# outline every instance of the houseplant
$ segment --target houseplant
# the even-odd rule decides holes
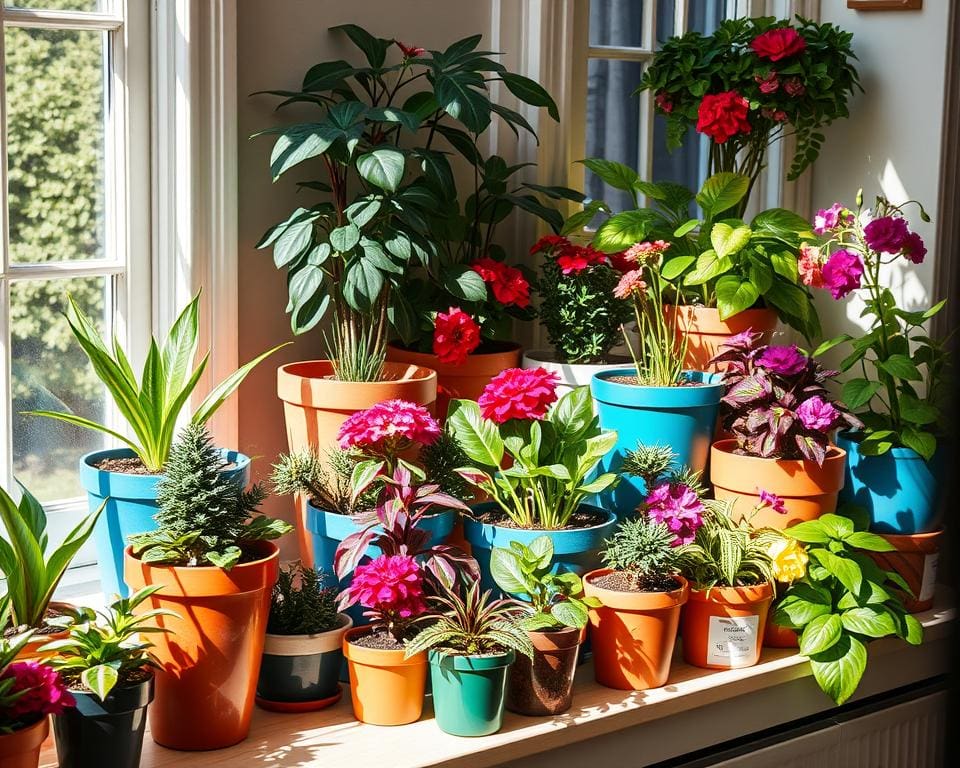
[[[348,615],[337,611],[337,589],[324,585],[323,575],[296,562],[280,571],[272,592],[263,653],[257,686],[257,704],[263,708],[279,711],[311,711],[329,706],[339,700],[341,691],[338,681],[343,658],[342,651],[343,636],[354,624]]]
[[[272,588],[278,576],[279,549],[270,541],[292,530],[291,525],[256,513],[266,494],[259,485],[245,491],[220,471],[223,459],[201,424],[189,424],[172,447],[158,489],[157,530],[133,536],[125,554],[125,579],[132,590],[155,585],[163,589],[147,598],[151,608],[172,610],[182,618],[161,617],[159,623],[170,632],[157,636],[156,698],[150,710],[151,735],[158,744],[179,749],[215,749],[235,744],[247,736],[254,700],[256,679],[262,653]]]
[[[0,633],[0,763],[5,768],[37,768],[42,743],[50,732],[48,715],[61,713],[74,704],[73,698],[56,671],[36,660],[16,661],[32,637],[32,630],[8,637]],[[0,610],[0,619],[5,623],[8,617]]]
[[[843,348],[846,354],[839,367],[850,377],[843,384],[843,398],[863,423],[862,429],[839,434],[837,443],[848,452],[848,466],[843,499],[865,508],[871,517],[871,531],[906,536],[935,532],[939,524],[937,497],[938,480],[944,469],[943,449],[937,449],[944,436],[942,410],[949,387],[946,378],[948,359],[942,342],[930,337],[924,327],[945,306],[945,299],[926,310],[905,310],[899,306],[886,278],[888,269],[922,263],[926,250],[921,236],[910,230],[903,205],[896,205],[880,196],[871,210],[863,209],[862,191],[858,192],[855,211],[838,203],[818,213],[815,223],[825,242],[811,257],[806,276],[811,285],[828,290],[837,301],[858,291],[866,303],[862,316],[868,318],[866,332],[856,339],[846,333],[823,343],[820,350]],[[927,222],[929,218],[920,206],[920,217]]]
[[[795,630],[799,635],[800,653],[809,658],[813,674],[822,690],[839,705],[845,702],[856,690],[867,664],[867,643],[876,638],[895,635],[914,645],[922,642],[922,624],[908,613],[891,588],[907,589],[906,583],[895,573],[881,569],[869,555],[890,551],[893,547],[881,537],[865,531],[866,518],[859,524],[849,517],[829,513],[817,519],[792,526],[783,533],[803,544],[811,559],[805,577],[791,585],[781,600],[773,618],[777,624]]]
[[[155,528],[153,517],[157,511],[156,486],[170,450],[180,418],[206,367],[208,353],[193,368],[199,341],[198,315],[200,296],[199,292],[178,316],[162,343],[152,339],[139,383],[116,335],[111,348],[70,296],[64,317],[134,437],[128,437],[74,414],[46,411],[34,413],[102,432],[127,447],[93,452],[80,459],[80,479],[88,495],[91,510],[107,503],[94,533],[103,588],[107,594],[128,594],[123,578],[123,550],[129,536]],[[277,346],[243,366],[212,389],[192,413],[191,422],[204,425],[258,363],[284,345]],[[249,479],[249,458],[236,451],[224,450],[224,471],[242,487]]]
[[[513,597],[522,617],[520,625],[528,634],[533,649],[530,658],[522,654],[516,657],[508,672],[506,698],[506,709],[529,716],[557,715],[571,708],[573,680],[579,650],[588,618],[587,607],[596,606],[596,601],[583,597],[581,578],[572,572],[556,573],[553,568],[554,545],[548,536],[539,536],[527,545],[510,541],[509,547],[494,547],[491,557],[491,573],[498,588]]]
[[[356,568],[349,586],[341,592],[338,604],[341,610],[358,603],[367,610],[363,614],[370,624],[348,630],[343,639],[343,653],[348,663],[352,707],[355,717],[362,722],[378,725],[401,725],[417,721],[422,713],[427,671],[427,657],[425,652],[407,655],[405,643],[416,635],[427,611],[424,587],[424,572],[413,556],[401,555],[382,555]]]
[[[547,338],[553,350],[537,350],[525,352],[523,360],[523,368],[541,367],[559,374],[561,392],[579,385],[589,385],[592,373],[614,367],[628,361],[621,357],[611,357],[611,351],[620,337],[620,326],[629,319],[629,306],[612,294],[621,276],[610,257],[589,245],[576,244],[564,235],[546,235],[538,240],[530,250],[531,255],[542,255],[538,285],[541,299],[537,314],[547,333]],[[571,224],[578,225],[579,219],[575,213]]]
[[[690,597],[682,612],[680,629],[684,661],[695,666],[726,669],[755,665],[759,659],[769,610],[773,596],[773,574],[768,537],[775,535],[753,530],[748,522],[733,520],[730,502],[707,501],[700,525],[691,543],[682,545],[679,555],[680,570],[691,584]]]
[[[665,523],[643,514],[633,519],[623,520],[602,553],[605,567],[588,573],[584,578],[585,594],[601,604],[590,608],[591,636],[597,682],[608,687],[627,690],[642,690],[664,685],[667,681],[682,607],[688,600],[689,588],[686,580],[679,573],[678,549],[675,545],[676,536]]]
[[[680,148],[692,127],[710,139],[708,173],[737,172],[747,177],[751,190],[766,162],[767,147],[788,135],[795,139],[795,148],[787,178],[794,181],[817,157],[824,138],[821,128],[848,114],[847,101],[860,86],[852,45],[852,35],[828,23],[818,23],[797,17],[795,23],[770,17],[748,17],[722,21],[710,36],[693,31],[665,42],[644,72],[638,91],[652,91],[657,112],[666,119],[667,149]],[[742,216],[750,194],[731,206],[730,215]]]
[[[721,403],[721,420],[732,438],[718,441],[711,448],[710,476],[717,499],[731,500],[736,517],[751,515],[753,526],[780,528],[836,510],[838,493],[844,484],[845,451],[829,443],[833,429],[857,427],[861,422],[826,389],[837,372],[824,370],[817,361],[794,346],[758,345],[759,334],[747,332],[728,339],[716,361],[727,365],[722,378],[724,393]],[[762,493],[772,494],[781,499],[786,512],[761,504]],[[755,516],[751,511],[760,507]]]
[[[518,653],[531,658],[533,649],[530,639],[521,627],[511,601],[493,598],[491,590],[483,591],[476,580],[468,586],[463,597],[443,580],[438,594],[428,598],[432,609],[428,623],[407,645],[407,657],[428,652],[436,722],[442,731],[458,736],[484,736],[499,731],[502,725],[508,668]]]
[[[576,387],[557,400],[556,375],[543,369],[508,369],[492,379],[477,401],[452,400],[446,427],[456,436],[472,465],[458,470],[467,481],[489,496],[490,501],[474,506],[472,516],[464,518],[464,532],[480,568],[482,588],[494,588],[490,567],[491,550],[496,546],[508,546],[511,541],[527,545],[544,534],[553,542],[556,569],[581,573],[598,564],[598,551],[603,538],[614,524],[614,515],[587,503],[589,498],[614,486],[618,479],[611,473],[595,475],[597,466],[616,441],[616,433],[600,429],[588,388]]]
[[[48,538],[46,513],[37,499],[21,484],[21,501],[16,505],[4,489],[0,487],[0,521],[5,532],[0,538],[0,571],[6,583],[6,590],[0,601],[8,609],[0,612],[0,635],[11,629],[18,631],[30,629],[34,632],[18,648],[19,658],[26,659],[41,656],[39,649],[47,640],[65,636],[63,628],[48,621],[59,616],[74,616],[76,607],[53,600],[54,593],[73,558],[91,535],[104,507],[103,503],[82,519],[57,548],[51,547]]]
[[[637,329],[636,349],[624,327],[624,338],[634,363],[633,367],[600,372],[592,378],[591,389],[597,404],[601,426],[617,429],[617,442],[601,463],[605,471],[618,472],[627,452],[639,445],[668,444],[675,454],[677,466],[689,466],[695,471],[702,471],[706,464],[708,444],[712,439],[722,387],[707,373],[684,370],[687,338],[679,328],[676,317],[664,313],[666,283],[661,272],[665,255],[672,248],[668,241],[636,242],[625,251],[623,259],[634,268],[625,271],[613,293],[631,303]],[[627,477],[603,502],[619,514],[630,514],[643,499],[645,489],[641,478]]]
[[[162,609],[149,610],[135,615],[134,611],[161,587],[153,586],[140,589],[128,598],[119,598],[99,615],[90,609],[84,609],[81,619],[70,628],[68,637],[48,643],[41,650],[55,654],[49,662],[67,684],[76,706],[54,715],[53,722],[59,765],[63,768],[84,768],[93,764],[109,768],[135,768],[139,766],[148,706],[154,695],[154,660],[149,649],[153,646],[147,639],[148,633],[169,631],[154,624],[161,617],[179,618],[173,612]]]

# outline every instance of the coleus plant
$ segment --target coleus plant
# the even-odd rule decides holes
[[[844,405],[829,393],[826,384],[838,374],[822,368],[814,359],[793,346],[758,345],[761,334],[748,331],[729,337],[712,363],[726,365],[722,378],[724,393],[721,399],[721,417],[724,428],[733,435],[739,451],[747,455],[778,459],[806,459],[823,465],[831,433],[837,427],[856,428],[862,424]]]

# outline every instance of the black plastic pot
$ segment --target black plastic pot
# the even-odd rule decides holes
[[[154,697],[154,680],[152,675],[149,680],[134,685],[117,685],[102,703],[94,694],[75,690],[71,691],[77,703],[76,707],[52,718],[58,758],[60,768],[135,768],[139,767],[148,705]]]

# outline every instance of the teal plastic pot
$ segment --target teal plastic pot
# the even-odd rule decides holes
[[[581,511],[591,511],[604,518],[604,522],[589,528],[560,530],[520,529],[483,523],[470,517],[464,517],[464,535],[471,547],[471,554],[479,565],[482,589],[498,589],[489,569],[493,547],[509,548],[512,541],[529,546],[534,539],[547,535],[554,545],[554,572],[574,572],[580,575],[590,570],[600,567],[600,551],[606,538],[611,536],[617,520],[613,513],[592,505],[581,505]],[[479,515],[499,507],[493,502],[486,502],[473,507],[475,514]]]
[[[95,510],[107,499],[106,505],[95,526],[93,537],[96,548],[103,594],[109,596],[115,594],[125,597],[130,593],[123,579],[123,552],[131,535],[156,530],[155,516],[158,510],[156,498],[159,475],[140,475],[105,471],[97,468],[96,464],[106,459],[131,458],[135,455],[128,447],[92,452],[82,457],[79,464],[80,481],[87,493],[90,510]],[[238,451],[220,450],[229,467],[223,473],[244,487],[249,483],[250,459]]]
[[[515,657],[514,651],[482,656],[467,656],[455,655],[432,649],[428,654],[435,720],[442,731],[456,736],[473,737],[496,733],[502,726],[505,699],[507,672]]]
[[[862,455],[859,449],[860,444],[857,433],[845,432],[838,435],[836,443],[848,453],[844,486],[839,495],[840,503],[853,503],[865,509],[870,516],[870,530],[885,534],[910,535],[933,532],[940,524],[938,509],[940,480],[945,468],[945,451],[941,446],[929,462],[910,448],[896,447],[879,456]]]
[[[676,455],[674,464],[677,468],[687,466],[696,471],[705,471],[723,389],[719,375],[695,371],[685,372],[692,385],[671,387],[652,387],[627,384],[609,380],[614,377],[636,375],[633,367],[595,373],[591,381],[591,390],[596,403],[601,427],[618,432],[618,440],[612,451],[601,461],[601,471],[619,473],[625,455],[640,444],[669,446]],[[601,495],[598,500],[601,506],[621,516],[633,513],[646,496],[645,482],[640,478],[625,474],[616,488]]]

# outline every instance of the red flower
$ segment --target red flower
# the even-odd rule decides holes
[[[529,254],[533,255],[541,251],[548,250],[553,250],[557,248],[561,248],[572,245],[568,239],[564,236],[551,234],[541,237],[530,249]]]
[[[759,89],[763,94],[770,94],[776,92],[780,85],[777,73],[776,71],[772,71],[765,77],[758,74],[754,76],[754,80],[758,83]]]
[[[60,715],[68,708],[75,705],[75,701],[56,671],[35,661],[10,663],[3,672],[2,679],[13,678],[13,683],[6,695],[21,694],[6,707],[0,711],[0,720],[23,721],[31,722],[49,714]]]
[[[674,106],[669,95],[665,91],[661,91],[656,94],[654,99],[656,106],[660,108],[660,110],[666,114],[672,113]]]
[[[782,27],[768,30],[757,37],[751,42],[750,46],[759,57],[774,61],[778,61],[801,52],[806,48],[806,41],[793,27]]]
[[[526,369],[513,368],[505,370],[493,378],[484,389],[478,401],[482,415],[498,424],[502,424],[511,419],[543,419],[550,405],[557,400],[556,387],[559,379],[556,373],[550,372],[542,368]]]
[[[466,360],[468,355],[478,347],[481,341],[480,328],[470,315],[455,307],[451,307],[447,313],[438,312],[434,322],[433,352],[437,355],[440,362],[445,364],[462,365]]]
[[[716,94],[708,94],[703,98],[698,111],[697,131],[709,136],[717,143],[723,143],[736,134],[749,132],[751,127],[747,119],[749,101],[735,91],[727,91]]]
[[[341,448],[345,450],[356,447],[397,453],[408,441],[430,446],[439,436],[441,428],[425,407],[407,401],[394,399],[379,403],[367,409],[354,413],[341,425],[337,438]]]
[[[413,557],[406,555],[381,555],[370,562],[356,567],[348,591],[349,597],[364,607],[400,618],[410,618],[424,613],[427,607],[424,600],[421,569]]]
[[[416,46],[408,46],[398,40],[394,41],[403,53],[405,59],[425,56],[427,52],[424,48]]]
[[[785,111],[771,108],[763,108],[761,111],[761,115],[765,118],[778,122],[783,122],[787,120],[787,115]]]
[[[804,95],[806,91],[806,89],[799,77],[791,77],[784,82],[784,89],[790,97],[798,97]]]
[[[626,256],[627,251],[613,253],[608,255],[611,265],[614,269],[621,273],[625,273],[633,269],[634,267],[633,263]]]
[[[530,285],[520,270],[488,257],[483,257],[473,262],[470,266],[486,283],[490,284],[495,299],[505,305],[514,304],[522,309],[530,305]]]
[[[586,269],[592,265],[608,263],[607,256],[589,245],[585,247],[572,246],[563,250],[556,260],[559,267],[564,275],[576,274]]]

